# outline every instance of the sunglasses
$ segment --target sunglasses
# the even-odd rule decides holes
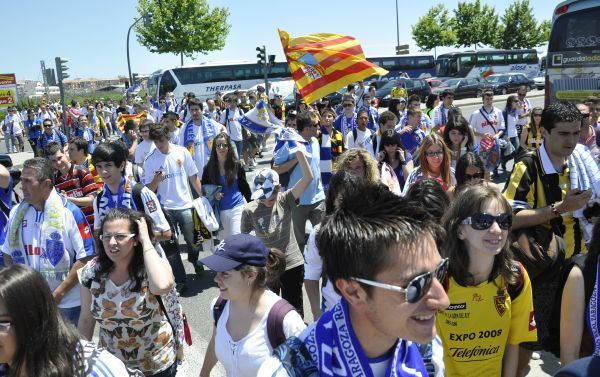
[[[478,173],[472,174],[466,174],[464,175],[466,180],[478,179],[482,179],[483,177],[483,173],[479,172]]]
[[[435,152],[427,152],[425,153],[426,157],[430,157],[431,158],[435,157],[439,157],[443,156],[444,152],[442,151],[437,151]]]
[[[44,124],[43,127],[46,128],[51,128],[52,126],[52,124]]]
[[[486,230],[490,228],[495,220],[501,230],[508,230],[512,225],[512,214],[506,213],[502,213],[495,216],[487,213],[476,213],[471,216],[464,219],[460,224],[469,224],[475,230]]]
[[[541,113],[537,113],[532,115],[535,117],[537,117],[537,116],[541,117],[543,115]]]
[[[219,149],[227,149],[229,148],[228,144],[222,143],[220,144],[216,144],[216,148]]]
[[[442,284],[445,280],[449,264],[449,259],[445,257],[434,270],[418,276],[412,279],[405,288],[400,287],[393,285],[382,283],[360,278],[351,278],[354,280],[362,283],[368,285],[405,294],[405,300],[410,303],[416,303],[424,297],[430,289],[434,276]]]
[[[117,243],[121,243],[127,241],[135,236],[135,234],[110,234],[106,233],[108,234],[103,234],[99,236],[99,239],[104,242],[110,242],[110,240],[114,237]]]
[[[9,331],[12,324],[11,322],[0,322],[0,333],[7,333]]]

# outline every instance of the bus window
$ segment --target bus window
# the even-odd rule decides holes
[[[548,49],[550,51],[571,51],[596,50],[600,48],[600,7],[595,7],[562,15],[556,19],[552,31]]]
[[[205,82],[213,82],[226,81],[230,81],[233,74],[231,67],[212,67],[206,69],[204,73],[205,73]]]
[[[160,75],[156,73],[154,73],[149,77],[147,85],[147,93],[153,96],[157,96],[158,82]]]
[[[466,55],[461,55],[459,59],[459,63],[461,71],[466,69],[470,69],[474,66],[476,65],[476,58],[475,54],[468,54]]]
[[[204,71],[207,67],[191,67],[187,68],[176,68],[172,70],[175,75],[179,81],[183,85],[196,84],[205,82]]]
[[[522,61],[519,63],[532,64],[538,64],[538,56],[536,52],[524,52],[522,56]]]
[[[169,72],[168,70],[164,72],[160,81],[159,96],[159,97],[164,95],[168,92],[173,92],[177,86],[177,84],[170,71]]]

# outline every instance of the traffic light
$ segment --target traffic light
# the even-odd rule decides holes
[[[56,86],[56,82],[55,71],[54,69],[49,68],[45,70],[45,72],[46,80],[49,86]]]
[[[257,63],[261,65],[265,65],[266,61],[266,50],[265,46],[262,46],[262,48],[257,46],[256,51],[258,51],[257,58]]]
[[[132,82],[131,84],[132,86],[135,85],[138,80],[138,74],[136,73],[132,73]]]
[[[65,79],[69,77],[68,72],[67,74],[68,67],[66,66],[67,60],[64,60],[59,57],[56,57],[55,60],[56,66],[56,70],[58,81],[61,82]]]

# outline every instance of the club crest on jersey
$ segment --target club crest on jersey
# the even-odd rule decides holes
[[[506,302],[506,298],[503,294],[499,296],[494,296],[494,304],[497,311],[500,317],[502,317],[506,311],[506,307],[505,302]]]
[[[149,212],[152,213],[156,211],[157,210],[157,206],[154,200],[151,200],[146,203]]]

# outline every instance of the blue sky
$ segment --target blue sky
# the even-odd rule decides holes
[[[16,73],[18,79],[41,79],[40,60],[45,60],[47,68],[54,68],[54,58],[58,56],[68,60],[70,78],[104,78],[127,74],[126,43],[127,30],[137,15],[135,0],[88,0],[24,1],[7,1],[2,7],[4,18],[4,30],[11,30],[3,39],[0,73]],[[286,30],[293,36],[313,33],[326,32],[351,35],[359,40],[367,56],[385,56],[394,54],[396,42],[396,17],[394,0],[354,0],[334,1],[312,0],[290,1],[209,0],[210,6],[227,6],[230,11],[229,22],[232,26],[223,50],[196,55],[196,60],[185,58],[185,65],[206,61],[237,60],[256,60],[256,46],[265,44],[268,54],[276,54],[278,61],[283,59],[282,49],[277,33],[277,27]],[[130,39],[131,71],[147,74],[157,69],[179,65],[179,57],[172,54],[152,54],[137,42],[133,31]],[[411,36],[411,26],[432,6],[440,2],[431,0],[414,1],[399,0],[399,27],[401,44],[409,43],[411,53],[419,53]],[[557,1],[530,0],[537,20],[550,19]],[[495,7],[498,14],[502,15],[510,2],[506,0],[491,0],[482,2]],[[458,1],[445,1],[446,8],[453,10]]]

